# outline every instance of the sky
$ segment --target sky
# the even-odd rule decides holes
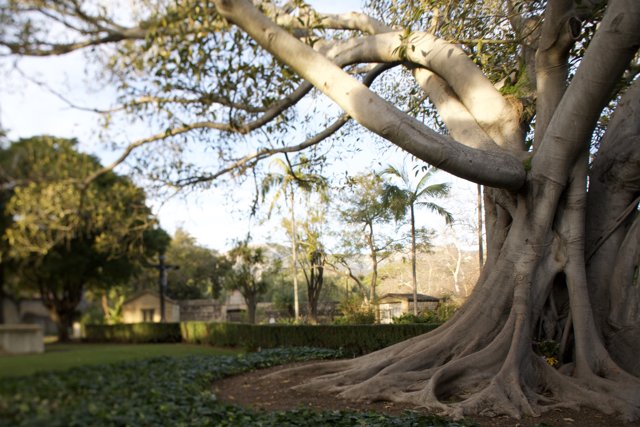
[[[118,151],[112,151],[96,144],[98,124],[98,117],[93,113],[70,107],[61,97],[70,100],[75,104],[103,108],[108,108],[115,94],[111,88],[98,86],[86,72],[83,54],[78,52],[63,56],[48,58],[22,59],[18,62],[19,71],[31,78],[25,80],[13,71],[10,78],[2,78],[14,64],[0,58],[0,125],[9,131],[10,140],[42,134],[78,138],[82,150],[98,155],[105,165],[117,157]],[[223,188],[192,192],[169,198],[152,198],[150,202],[164,229],[173,234],[177,228],[183,228],[197,239],[198,243],[213,249],[222,250],[229,249],[234,239],[244,237],[250,230],[256,242],[275,241],[284,242],[284,237],[277,218],[262,224],[246,215],[251,196],[251,190],[247,186],[231,190]],[[322,12],[340,13],[359,9],[363,0],[316,0],[308,2]],[[365,151],[356,159],[350,159],[349,165],[358,164],[365,168],[371,168],[381,161]],[[123,133],[129,139],[144,135],[149,130],[138,128],[127,128]],[[472,199],[470,187],[463,185],[452,177],[445,177],[441,179],[457,182],[456,189]],[[32,81],[46,82],[60,92],[56,95]],[[391,153],[392,159],[396,164],[403,158],[398,154]],[[468,209],[457,206],[457,202],[450,202],[451,210]],[[426,220],[429,224],[439,222],[432,218]]]

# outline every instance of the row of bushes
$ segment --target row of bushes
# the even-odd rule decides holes
[[[86,340],[94,342],[125,342],[130,343],[153,342],[182,342],[211,345],[222,347],[240,347],[250,350],[284,347],[317,347],[342,350],[346,356],[365,354],[435,329],[440,324],[341,325],[257,325],[226,323],[184,322],[182,323],[155,323],[108,325],[87,325],[85,330]]]

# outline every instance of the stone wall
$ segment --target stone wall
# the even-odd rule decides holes
[[[12,325],[0,325],[0,353],[18,354],[35,353],[42,353],[44,350],[44,343],[43,328],[37,325],[10,324]]]
[[[221,303],[215,300],[207,299],[197,299],[195,300],[186,300],[180,301],[180,321],[193,321],[216,322],[226,321],[226,311]]]

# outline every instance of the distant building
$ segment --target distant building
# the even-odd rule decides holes
[[[161,318],[160,301],[160,296],[158,292],[148,290],[144,290],[136,294],[124,302],[122,308],[122,314],[124,323],[160,322]],[[180,322],[180,307],[178,302],[165,296],[165,322]]]
[[[378,300],[378,306],[380,314],[380,323],[392,323],[394,317],[398,317],[406,313],[413,313],[413,293],[389,293],[382,296]],[[417,294],[417,310],[419,314],[428,311],[432,311],[436,309],[440,301],[438,298],[423,294]]]
[[[237,290],[233,290],[227,297],[224,307],[224,321],[233,322],[239,322],[246,321],[246,316],[248,309],[248,307],[244,298],[241,293]]]
[[[216,322],[224,321],[225,315],[224,310],[224,306],[220,301],[209,299],[195,299],[191,300],[183,300],[179,301],[180,309],[180,322],[191,321]]]
[[[233,291],[223,302],[212,299],[205,299],[185,300],[177,301],[165,296],[165,322],[193,321],[216,322],[239,322],[245,320],[247,306],[243,297],[238,291]],[[124,302],[122,308],[123,323],[160,322],[160,296],[158,292],[150,290],[144,290],[136,294]]]

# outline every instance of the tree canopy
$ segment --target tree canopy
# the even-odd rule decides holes
[[[166,252],[166,259],[169,264],[176,265],[179,269],[172,271],[168,281],[167,296],[178,300],[203,298],[207,296],[218,298],[221,288],[216,269],[220,257],[211,249],[198,245],[195,238],[179,227],[175,232],[170,244]]]
[[[266,293],[273,277],[280,268],[279,264],[270,259],[265,253],[263,248],[250,246],[248,240],[237,242],[227,255],[230,267],[227,271],[224,277],[224,283],[226,288],[230,290],[238,290],[243,296],[248,308],[248,323],[256,323],[256,311],[258,299],[261,295]]]
[[[408,209],[410,226],[413,297],[413,312],[414,316],[418,315],[417,289],[416,254],[418,243],[422,243],[422,247],[430,245],[428,229],[416,230],[415,211],[416,205],[421,205],[443,217],[448,225],[453,222],[453,216],[444,208],[433,201],[423,199],[436,199],[448,196],[450,185],[446,183],[431,184],[427,185],[430,179],[436,171],[428,167],[420,176],[414,187],[405,166],[399,169],[391,164],[381,173],[402,182],[401,186],[391,183],[385,183],[385,196],[388,200],[392,210],[396,212],[396,216],[404,217]],[[421,242],[416,241],[418,234],[422,236]],[[419,172],[415,172],[417,177]]]
[[[22,293],[34,292],[38,293],[58,324],[60,338],[65,339],[75,315],[75,311],[86,289],[104,289],[126,282],[143,261],[160,249],[151,243],[157,223],[146,203],[145,193],[127,178],[111,172],[102,175],[86,186],[83,179],[101,166],[94,157],[77,152],[73,140],[43,136],[20,140],[2,150],[1,169],[6,188],[3,192],[3,208],[2,263],[11,266],[7,279],[14,282],[13,289]]]

